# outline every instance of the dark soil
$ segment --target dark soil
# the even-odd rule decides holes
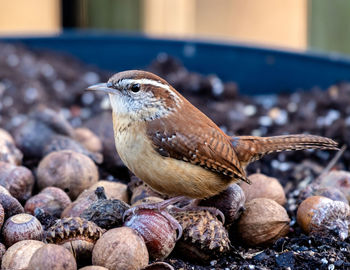
[[[188,71],[176,60],[162,53],[154,62],[150,63],[149,70],[164,78],[230,135],[247,135],[268,136],[285,134],[306,133],[327,136],[339,142],[340,146],[350,144],[350,83],[340,83],[327,89],[306,89],[298,92],[275,95],[249,97],[240,92],[238,86],[233,82],[222,82],[216,75],[206,76]],[[41,104],[55,109],[76,127],[81,125],[94,126],[93,131],[110,134],[110,113],[102,113],[109,110],[106,96],[83,91],[88,85],[105,81],[111,73],[98,70],[83,64],[71,57],[47,52],[32,51],[21,46],[9,44],[0,44],[0,126],[12,132],[15,128],[28,119],[27,114]],[[277,241],[271,248],[248,248],[239,243],[234,242],[230,254],[201,265],[181,260],[172,254],[166,261],[178,269],[335,269],[350,269],[350,240],[340,241],[331,235],[324,237],[310,237],[303,234],[295,221],[295,214],[300,190],[314,180],[336,153],[324,151],[300,151],[291,153],[282,153],[270,155],[248,166],[248,173],[260,172],[278,178],[284,187],[288,198],[286,208],[292,221],[290,235]],[[109,161],[100,166],[102,178],[130,180],[126,170],[116,157],[105,158]],[[336,165],[337,169],[350,170],[350,151],[346,150]],[[29,167],[35,167],[35,162],[24,160]],[[114,150],[113,140],[110,144]],[[103,123],[108,123],[106,129]]]

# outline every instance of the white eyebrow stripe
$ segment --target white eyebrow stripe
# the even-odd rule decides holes
[[[158,81],[157,81],[150,79],[124,79],[119,82],[122,86],[125,86],[131,84],[146,84],[151,85],[165,89],[171,91],[169,86]]]

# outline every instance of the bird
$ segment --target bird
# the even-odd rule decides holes
[[[319,149],[338,150],[337,143],[331,139],[315,135],[301,134],[265,137],[251,136],[230,136],[224,133],[218,126],[177,91],[165,80],[150,72],[139,70],[130,70],[117,73],[110,77],[108,82],[92,85],[86,89],[108,93],[112,110],[113,125],[116,149],[121,159],[130,171],[156,191],[171,197],[184,196],[194,199],[203,199],[211,197],[225,190],[230,184],[242,181],[249,182],[245,169],[249,163],[259,159],[266,155],[274,152],[310,149]]]

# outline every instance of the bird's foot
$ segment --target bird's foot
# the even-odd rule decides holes
[[[176,219],[168,212],[167,207],[171,205],[175,204],[185,199],[187,197],[181,196],[177,196],[179,197],[175,197],[159,202],[155,203],[143,204],[134,206],[124,212],[123,217],[123,221],[125,221],[128,216],[133,215],[138,211],[147,209],[148,210],[154,210],[158,212],[166,218],[170,223],[173,228],[177,230],[177,238],[176,240],[180,239],[182,235],[182,227]]]
[[[190,201],[190,203],[183,207],[178,207],[176,206],[172,208],[171,207],[171,211],[179,212],[186,211],[199,211],[204,210],[209,212],[213,215],[220,218],[222,223],[224,224],[225,222],[225,217],[223,213],[218,209],[214,207],[203,206],[199,206],[200,199],[194,199]]]

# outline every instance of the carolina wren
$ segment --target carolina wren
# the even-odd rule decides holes
[[[242,136],[234,137],[228,136],[212,121],[188,101],[163,79],[149,72],[136,70],[131,70],[115,74],[105,83],[90,86],[87,90],[98,90],[108,93],[113,112],[113,125],[117,152],[124,163],[135,175],[159,192],[175,196],[183,195],[193,198],[207,198],[219,193],[228,187],[232,183],[240,180],[249,182],[245,172],[245,167],[251,162],[256,160],[269,153],[288,150],[317,149],[326,149],[337,150],[337,143],[331,139],[312,135],[289,135],[269,137]]]

